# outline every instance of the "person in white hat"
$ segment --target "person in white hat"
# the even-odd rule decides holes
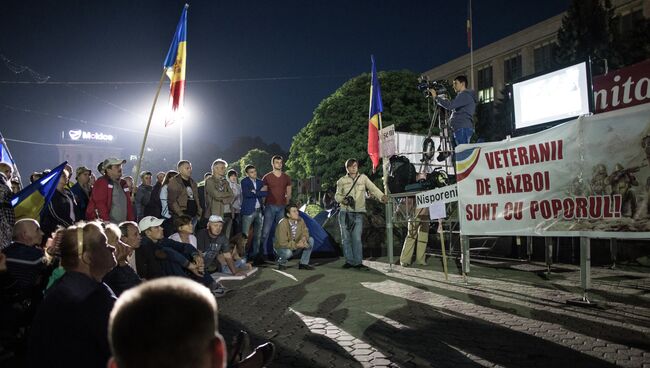
[[[103,161],[101,166],[104,175],[98,179],[94,184],[86,211],[86,220],[98,219],[102,221],[117,223],[125,221],[135,221],[135,212],[130,198],[131,193],[125,182],[120,180],[122,176],[122,165],[127,161],[114,158],[108,158]]]
[[[225,288],[214,281],[210,275],[204,271],[204,264],[202,255],[191,245],[164,238],[162,224],[164,220],[151,216],[146,216],[139,222],[138,226],[142,236],[140,246],[136,251],[136,268],[141,278],[150,279],[167,276],[179,276],[188,277],[210,288],[215,296],[220,296],[226,293]]]

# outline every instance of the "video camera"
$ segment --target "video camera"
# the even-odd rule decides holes
[[[444,84],[440,81],[434,80],[435,81],[430,81],[427,76],[423,75],[418,78],[417,89],[424,94],[425,97],[431,97],[431,94],[428,89],[432,89],[436,91],[437,95],[447,95],[447,89]]]

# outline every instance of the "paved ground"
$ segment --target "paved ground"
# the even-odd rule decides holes
[[[592,299],[600,302],[600,308],[585,308],[567,305],[566,300],[579,296],[579,270],[575,266],[557,265],[550,277],[545,276],[542,264],[501,261],[473,261],[468,283],[458,273],[458,265],[450,261],[450,278],[445,280],[439,258],[431,258],[428,266],[407,268],[394,265],[392,273],[382,260],[364,262],[373,269],[369,272],[341,269],[342,260],[317,260],[317,271],[302,271],[295,266],[282,273],[269,266],[246,280],[225,282],[235,290],[219,300],[221,332],[229,342],[239,329],[247,329],[256,344],[268,340],[275,343],[278,353],[271,367],[457,367],[474,366],[531,367],[540,366],[605,367],[609,366],[650,367],[650,270],[641,268],[624,270],[594,269]]]

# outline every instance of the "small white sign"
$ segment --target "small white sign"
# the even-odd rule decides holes
[[[435,189],[420,193],[416,195],[416,208],[422,208],[431,207],[433,204],[440,203],[444,204],[456,201],[458,200],[458,194],[457,185],[455,184]]]
[[[435,204],[429,207],[429,215],[431,220],[443,219],[447,217],[445,204],[443,203],[435,203]]]
[[[395,125],[391,125],[380,130],[380,136],[382,151],[382,157],[391,157],[397,153],[396,140]]]
[[[114,136],[112,135],[99,132],[94,132],[84,131],[79,129],[77,130],[69,130],[68,133],[70,139],[74,141],[84,140],[99,141],[105,141],[110,142],[114,140]]]

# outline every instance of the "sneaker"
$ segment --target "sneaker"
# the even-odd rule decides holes
[[[287,266],[285,265],[279,264],[278,266],[278,270],[286,270],[287,268]]]
[[[355,268],[359,270],[365,271],[369,271],[370,269],[370,268],[362,264],[357,265],[353,266]]]
[[[314,270],[316,269],[312,266],[308,264],[299,264],[299,269],[304,270]]]
[[[210,291],[216,298],[219,298],[227,294],[230,290],[224,287],[218,287]]]
[[[355,266],[352,265],[346,262],[342,267],[342,268],[347,269],[355,267]]]

